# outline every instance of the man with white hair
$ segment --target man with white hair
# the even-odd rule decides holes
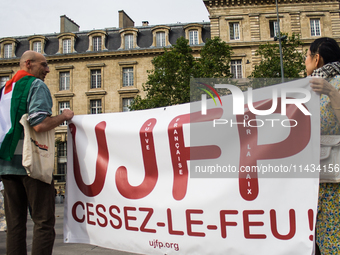
[[[26,239],[26,231],[27,211],[28,203],[32,209],[32,219],[34,223],[33,241],[31,255],[48,255],[52,253],[55,236],[55,194],[54,183],[48,184],[28,176],[22,164],[22,147],[23,129],[19,121],[24,113],[28,113],[28,119],[30,124],[36,132],[44,132],[53,129],[65,121],[70,120],[74,115],[73,111],[66,109],[59,115],[52,117],[52,98],[49,90],[47,86],[44,82],[45,77],[49,73],[49,69],[46,58],[42,54],[32,51],[25,51],[20,60],[20,69],[0,90],[0,173],[4,185],[5,209],[7,225],[7,254],[27,254]]]

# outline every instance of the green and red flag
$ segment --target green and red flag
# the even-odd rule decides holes
[[[8,161],[12,159],[19,140],[20,140],[23,130],[23,128],[19,121],[23,114],[27,112],[27,97],[32,83],[36,78],[24,70],[20,70],[15,74],[11,80],[7,81],[4,87],[0,91],[0,159],[6,160]]]

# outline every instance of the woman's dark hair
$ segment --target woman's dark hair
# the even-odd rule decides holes
[[[312,55],[318,54],[323,58],[324,64],[327,64],[333,62],[340,61],[340,48],[338,44],[334,39],[327,37],[323,37],[315,40],[310,46],[310,50]]]

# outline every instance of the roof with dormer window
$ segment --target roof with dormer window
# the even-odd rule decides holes
[[[177,39],[182,36],[185,37],[185,27],[191,23],[179,23],[175,24],[159,25],[151,26],[147,26],[133,27],[138,30],[137,41],[137,45],[139,46],[139,50],[151,48],[153,41],[153,34],[152,32],[155,27],[164,26],[169,27],[169,41],[172,45],[176,43]],[[99,31],[106,33],[105,44],[106,48],[110,51],[118,51],[120,47],[121,43],[121,38],[120,34],[121,28],[107,28]],[[79,54],[86,53],[89,47],[89,35],[97,31],[80,31],[78,32],[73,32],[76,36],[74,48],[76,52],[73,54]],[[46,34],[40,35],[46,38],[46,43],[44,51],[47,56],[52,56],[58,53],[59,47],[59,38],[62,33],[56,33],[52,34]],[[15,53],[18,58],[27,50],[29,49],[29,40],[33,37],[31,35],[27,36],[12,37],[17,41],[16,53]],[[200,23],[193,23],[194,24],[200,24],[202,27],[202,39],[204,43],[210,36],[210,22],[202,22]]]

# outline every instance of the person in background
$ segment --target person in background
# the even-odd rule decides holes
[[[7,254],[27,254],[26,238],[27,209],[29,204],[32,209],[32,219],[34,223],[33,238],[31,253],[33,255],[48,255],[52,253],[55,236],[55,198],[54,183],[48,184],[28,176],[22,164],[22,143],[18,134],[22,136],[22,127],[18,122],[24,113],[28,113],[30,124],[36,132],[44,132],[55,128],[65,121],[70,120],[74,115],[73,111],[66,109],[59,115],[52,117],[52,98],[49,90],[47,86],[44,82],[45,77],[49,73],[49,69],[46,58],[42,54],[32,51],[25,51],[20,60],[20,69],[6,84],[0,91],[0,159],[0,174],[2,178],[5,189],[4,195],[5,199],[5,208],[7,227],[7,237],[6,244]],[[14,108],[17,109],[14,117],[8,118],[9,114]],[[9,148],[14,148],[13,154]],[[5,130],[3,127],[12,127]],[[8,137],[13,137],[13,139],[5,139]],[[20,103],[21,107],[17,107]]]
[[[4,193],[4,189],[3,184],[1,178],[0,179],[0,231],[6,231],[6,220],[4,206],[4,201],[3,197]]]
[[[325,37],[317,39],[311,44],[306,57],[305,63],[308,76],[317,77],[311,80],[311,87],[315,92],[320,93],[321,135],[340,135],[340,95],[339,91],[340,87],[340,49],[338,43],[332,38]],[[337,255],[340,253],[340,183],[321,183],[319,188],[318,211],[316,225],[316,254],[332,255],[331,254]]]
[[[62,190],[61,186],[59,186],[58,193],[59,196],[62,196]]]

